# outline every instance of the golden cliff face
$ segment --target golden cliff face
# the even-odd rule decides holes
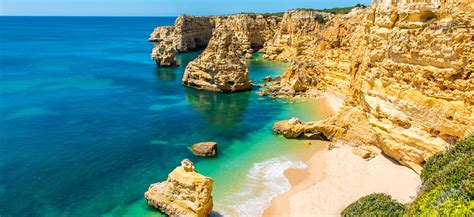
[[[212,37],[203,53],[196,59],[189,63],[182,79],[183,85],[202,90],[217,92],[232,92],[248,90],[252,88],[248,75],[248,70],[245,58],[251,58],[253,52],[263,47],[264,42],[268,40],[273,34],[274,29],[279,21],[278,17],[265,17],[261,15],[239,14],[222,17],[215,17],[214,21],[215,25],[213,32]]]
[[[371,145],[379,147],[389,156],[419,172],[427,159],[434,154],[446,148],[456,140],[474,134],[474,3],[469,0],[431,0],[423,1],[401,0],[383,0],[365,8],[355,8],[347,15],[335,15],[307,10],[295,10],[286,12],[283,18],[244,14],[212,18],[212,37],[202,55],[188,65],[183,80],[184,84],[200,89],[215,91],[233,91],[249,89],[248,73],[245,61],[254,51],[261,51],[267,59],[291,61],[291,65],[279,81],[267,89],[267,93],[275,97],[312,96],[329,92],[345,98],[345,104],[336,115],[323,122],[310,124],[331,139],[348,141],[355,145]],[[155,35],[165,34],[169,30],[163,29]]]
[[[474,105],[473,28],[474,17],[473,3],[454,1],[445,3],[433,2],[414,3],[383,1],[378,4],[373,4],[371,8],[355,10],[349,15],[336,17],[327,23],[325,27],[315,34],[317,45],[308,44],[306,53],[312,53],[302,58],[297,57],[283,77],[280,90],[276,95],[289,95],[314,93],[315,88],[319,92],[334,92],[345,97],[345,105],[337,115],[324,122],[324,126],[328,126],[328,137],[350,141],[356,144],[375,145],[382,149],[384,153],[419,172],[427,159],[434,154],[446,148],[458,138],[467,136],[474,133]],[[449,9],[453,13],[445,13]]]
[[[276,30],[274,35],[268,40],[266,42],[264,48],[259,52],[264,53],[264,58],[275,60],[280,60],[287,61],[305,57],[313,52],[308,48],[317,43],[318,37],[315,37],[321,30],[326,22],[328,22],[334,15],[328,13],[309,10],[303,10],[299,9],[286,12],[283,17]]]

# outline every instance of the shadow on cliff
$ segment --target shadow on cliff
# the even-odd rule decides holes
[[[210,125],[212,125],[208,127],[215,128],[220,128],[225,127],[227,128],[235,126],[240,123],[242,117],[246,111],[248,106],[249,99],[251,95],[251,92],[242,92],[229,94],[223,93],[215,93],[195,90],[190,88],[185,88],[186,98],[193,108],[200,112]]]

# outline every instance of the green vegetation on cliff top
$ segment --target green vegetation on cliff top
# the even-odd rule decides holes
[[[378,194],[372,194],[361,198],[350,205],[342,212],[342,216],[386,216],[384,214],[397,210],[387,216],[472,216],[474,212],[474,157],[473,153],[474,145],[474,136],[458,141],[455,146],[442,153],[437,154],[428,160],[421,175],[422,185],[417,197],[413,203],[408,205],[403,209],[398,209],[400,203],[393,200],[388,195]]]
[[[333,8],[327,9],[317,9],[303,8],[291,9],[294,10],[308,10],[312,11],[325,12],[335,14],[346,14],[350,12],[353,8],[357,7],[361,7],[363,8],[367,6],[361,4],[357,4],[357,5],[350,7]],[[285,12],[269,13],[257,13],[247,12],[243,12],[238,14],[261,14],[264,16],[274,16],[283,17],[283,16]]]

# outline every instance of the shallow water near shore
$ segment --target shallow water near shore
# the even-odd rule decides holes
[[[287,140],[271,133],[271,125],[276,121],[296,116],[304,120],[317,120],[322,118],[315,108],[318,102],[278,100],[260,97],[255,91],[230,94],[209,93],[186,88],[181,85],[181,77],[186,63],[195,58],[200,52],[192,52],[179,55],[180,68],[157,68],[148,56],[153,46],[146,40],[155,26],[173,24],[174,18],[137,18],[49,17],[0,17],[2,24],[0,28],[0,65],[2,69],[0,78],[0,216],[155,216],[161,214],[146,204],[143,194],[151,183],[165,180],[169,172],[185,157],[195,161],[198,172],[213,178],[215,211],[221,214],[258,215],[274,195],[290,189],[282,171],[290,167],[301,168],[306,166],[301,159],[303,155],[318,149],[316,145],[306,147],[301,140]],[[289,64],[265,61],[257,56],[249,62],[250,79],[259,84],[266,75],[279,76]],[[186,147],[200,141],[215,141],[219,143],[218,157],[205,159],[193,156]]]

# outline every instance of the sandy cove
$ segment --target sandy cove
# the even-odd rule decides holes
[[[356,200],[363,196],[373,193],[386,193],[390,195],[395,199],[403,203],[407,203],[413,200],[416,195],[417,190],[421,183],[419,176],[412,170],[399,164],[380,153],[374,158],[370,160],[366,160],[352,153],[352,147],[342,144],[336,144],[332,150],[325,150],[314,153],[311,158],[307,161],[308,166],[305,170],[290,169],[285,171],[285,175],[289,180],[292,186],[289,192],[279,195],[273,198],[270,206],[265,211],[263,216],[339,216],[343,209]],[[327,111],[336,112],[340,104],[341,100],[330,96],[324,96],[321,102],[325,102]]]

